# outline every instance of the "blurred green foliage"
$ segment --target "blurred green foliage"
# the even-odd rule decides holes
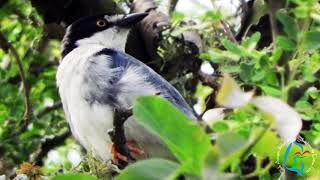
[[[199,57],[216,65],[214,75],[225,73],[231,74],[241,86],[256,90],[259,94],[273,96],[289,102],[292,97],[291,90],[303,87],[307,84],[311,84],[297,101],[291,104],[301,116],[305,123],[301,134],[319,156],[320,138],[320,90],[316,85],[319,80],[314,74],[320,70],[320,6],[318,0],[287,0],[292,5],[279,10],[274,16],[279,22],[281,29],[280,33],[273,32],[273,43],[265,48],[260,46],[263,36],[262,32],[250,31],[250,27],[258,24],[260,19],[269,12],[267,4],[262,0],[256,0],[253,6],[253,16],[243,38],[239,42],[235,42],[226,34],[221,26],[224,12],[216,11],[209,11],[201,17],[197,17],[198,24],[191,23],[181,26],[182,22],[188,19],[188,15],[181,12],[173,12],[171,16],[172,27],[169,31],[171,37],[176,37],[187,31],[193,30],[201,34],[204,46],[204,50]],[[192,122],[169,103],[157,97],[141,97],[136,102],[134,109],[135,115],[141,124],[161,138],[176,157],[179,162],[157,159],[145,160],[131,165],[120,174],[117,179],[143,178],[150,179],[172,179],[177,178],[182,174],[189,179],[211,178],[213,175],[218,178],[246,178],[257,177],[263,179],[275,179],[285,175],[276,169],[277,149],[282,143],[274,130],[270,129],[265,118],[254,106],[250,105],[228,112],[224,118],[212,124],[208,134],[202,126]],[[59,101],[55,80],[55,75],[60,57],[60,41],[48,39],[44,31],[44,23],[29,1],[11,0],[0,9],[0,30],[18,52],[23,64],[27,81],[31,89],[31,100],[34,113],[32,121],[24,132],[19,131],[24,122],[23,117],[25,110],[21,83],[19,75],[19,70],[12,53],[7,53],[0,48],[0,174],[7,174],[24,161],[29,161],[32,156],[37,154],[43,140],[58,135],[68,130],[61,107],[38,117],[44,110]],[[43,167],[43,174],[51,177],[57,175],[53,180],[75,179],[83,179],[110,178],[113,171],[119,172],[120,170],[107,163],[103,164],[89,155],[82,155],[80,164],[74,165],[68,156],[71,148],[75,148],[77,152],[81,151],[80,147],[74,144],[73,139],[68,139],[63,146],[53,149],[62,158],[58,161],[46,160]],[[207,98],[214,95],[214,89],[199,83],[195,94],[201,113],[205,110]],[[160,46],[159,53],[163,57],[177,53]],[[319,178],[317,172],[313,171],[307,175]],[[313,165],[317,171],[320,166],[318,162]],[[250,162],[250,156],[254,156],[254,162]],[[212,140],[213,146],[209,145]]]
[[[12,53],[6,53],[0,48],[0,131],[0,158],[3,169],[0,167],[1,173],[8,168],[16,166],[24,161],[28,161],[31,154],[37,151],[42,139],[56,135],[66,130],[67,126],[64,120],[64,116],[61,110],[51,112],[38,119],[36,116],[46,108],[52,106],[54,103],[59,101],[57,90],[55,83],[55,77],[58,61],[60,57],[60,43],[55,40],[47,40],[43,32],[43,23],[40,17],[32,7],[29,1],[11,0],[0,9],[0,30],[17,51],[23,64],[27,81],[31,89],[30,99],[32,103],[32,108],[34,112],[32,123],[28,125],[27,130],[23,132],[19,132],[23,123],[24,107],[22,87],[15,58]]]

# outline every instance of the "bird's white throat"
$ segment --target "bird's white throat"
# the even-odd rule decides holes
[[[87,38],[81,39],[77,41],[76,40],[76,45],[79,46],[85,45],[86,46],[90,44],[100,45],[105,47],[106,48],[112,49],[124,52],[125,51],[125,47],[128,35],[130,31],[130,29],[124,29],[116,27],[111,27],[113,28],[109,28],[103,31],[98,32]]]

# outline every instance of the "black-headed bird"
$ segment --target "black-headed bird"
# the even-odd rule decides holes
[[[116,131],[119,130],[124,132],[118,132],[125,140],[118,138],[118,143],[124,143],[128,144],[128,151],[132,152],[135,158],[161,157],[166,158],[172,158],[172,155],[159,138],[151,134],[133,119],[129,112],[132,107],[134,99],[138,96],[149,95],[159,95],[168,100],[172,103],[184,113],[192,119],[196,119],[194,112],[175,88],[159,75],[146,65],[133,57],[125,53],[125,48],[127,37],[130,31],[131,27],[147,16],[147,13],[135,13],[130,15],[108,14],[102,14],[83,18],[76,21],[68,27],[62,42],[62,61],[58,69],[57,76],[57,83],[65,114],[73,135],[78,142],[88,151],[92,152],[95,156],[104,161],[111,159],[117,160],[117,157],[125,162],[128,155],[113,146],[115,140],[108,130],[112,129]],[[115,132],[111,131],[113,136]],[[114,127],[118,125],[118,129]]]

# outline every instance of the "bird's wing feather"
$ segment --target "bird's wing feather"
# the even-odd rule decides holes
[[[108,81],[112,83],[108,91],[118,91],[113,93],[113,97],[117,96],[118,102],[117,106],[123,106],[123,103],[127,102],[127,98],[132,99],[132,96],[139,95],[146,95],[150,92],[156,93],[160,93],[160,95],[168,100],[181,110],[183,112],[191,118],[195,120],[197,119],[195,113],[189,106],[184,99],[176,89],[168,82],[164,79],[158,74],[146,65],[133,57],[127,54],[109,49],[104,49],[98,53],[94,56],[107,56],[106,61],[109,60],[109,68],[116,70]]]

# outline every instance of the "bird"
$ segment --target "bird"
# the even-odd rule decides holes
[[[115,132],[109,130],[114,130],[117,123],[121,132],[125,139],[124,141],[120,139],[120,142],[128,143],[128,150],[134,152],[131,156],[135,159],[142,159],[156,157],[170,159],[174,159],[173,155],[159,138],[148,131],[133,118],[132,113],[128,113],[132,108],[134,100],[139,96],[154,95],[160,96],[168,100],[192,120],[197,120],[197,116],[178,91],[166,80],[145,64],[125,52],[125,48],[129,32],[133,27],[148,15],[148,13],[116,14],[103,13],[86,17],[79,19],[67,27],[62,42],[62,58],[56,74],[56,81],[66,118],[73,136],[87,151],[91,153],[97,158],[103,161],[120,158],[120,160],[127,161],[128,154],[118,153],[119,148],[114,149],[114,140],[111,134]]]

